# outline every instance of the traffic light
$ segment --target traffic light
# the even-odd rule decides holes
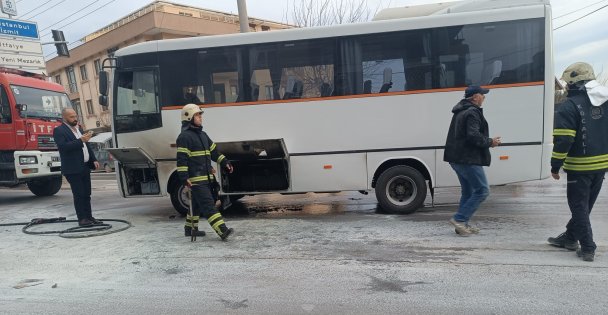
[[[58,56],[61,56],[70,57],[69,51],[67,45],[67,43],[64,36],[63,31],[57,30],[51,30],[54,41],[60,43],[55,43],[55,44],[57,51]]]

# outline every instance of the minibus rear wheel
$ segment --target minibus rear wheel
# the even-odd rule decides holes
[[[409,166],[402,165],[398,165],[385,170],[378,178],[375,189],[377,199],[380,205],[381,209],[389,213],[400,214],[410,214],[423,207],[427,192],[426,182],[424,176],[417,170]]]

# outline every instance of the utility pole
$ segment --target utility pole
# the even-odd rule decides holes
[[[246,5],[246,0],[237,0],[239,14],[240,28],[241,33],[245,33],[249,31],[249,26],[247,10]]]

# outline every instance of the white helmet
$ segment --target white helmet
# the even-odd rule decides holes
[[[565,81],[569,84],[574,84],[581,81],[589,81],[597,79],[594,74],[593,68],[589,64],[582,62],[577,62],[567,67],[563,74],[561,79]]]
[[[181,113],[182,121],[191,121],[192,119],[196,113],[201,113],[201,115],[204,111],[197,105],[193,104],[186,104],[182,109]]]

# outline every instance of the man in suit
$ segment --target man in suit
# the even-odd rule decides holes
[[[99,168],[99,164],[88,142],[94,133],[90,132],[84,133],[78,126],[78,116],[74,110],[70,108],[66,108],[62,110],[63,124],[55,128],[53,133],[54,139],[59,151],[61,160],[61,169],[62,173],[70,184],[74,199],[74,204],[79,224],[79,226],[87,226],[102,223],[92,216],[91,203],[90,204],[91,187],[90,170]]]

